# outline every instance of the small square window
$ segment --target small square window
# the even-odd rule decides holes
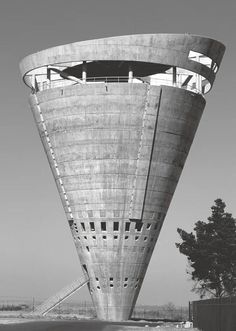
[[[135,230],[139,232],[142,230],[143,223],[141,222],[136,222],[135,226]]]
[[[87,236],[84,236],[84,239],[87,239]]]
[[[107,236],[105,236],[101,237],[105,240],[107,239]]]
[[[110,281],[113,281],[113,277],[110,277]]]
[[[119,231],[119,222],[114,222],[113,225],[113,231]]]
[[[115,234],[114,239],[117,240],[118,238],[117,234],[116,236]]]
[[[125,236],[125,240],[127,240],[129,237],[130,236]]]
[[[135,240],[136,242],[139,238],[139,236],[135,236]]]
[[[151,223],[147,223],[146,229],[147,228],[149,231],[151,227]]]
[[[106,222],[101,222],[101,229],[102,231],[106,231]]]
[[[98,277],[94,278],[97,280],[95,281],[99,281]]]
[[[96,236],[92,236],[93,239],[96,240]]]
[[[95,231],[95,226],[94,222],[90,222],[90,229],[91,231]]]
[[[125,230],[127,233],[130,229],[130,222],[126,222],[125,225]]]
[[[147,237],[144,237],[144,241],[148,240],[147,239]]]
[[[125,281],[128,281],[128,278],[126,276]]]

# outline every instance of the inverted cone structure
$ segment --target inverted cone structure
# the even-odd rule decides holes
[[[31,106],[43,145],[56,182],[84,272],[89,278],[89,289],[99,318],[109,320],[124,320],[129,318],[137,298],[157,239],[185,162],[205,105],[204,95],[212,86],[224,52],[224,45],[211,39],[188,35],[162,35],[154,34],[125,36],[93,40],[55,47],[26,57],[20,64],[25,83],[33,90],[30,99]]]

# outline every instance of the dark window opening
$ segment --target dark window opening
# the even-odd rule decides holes
[[[87,236],[84,236],[84,239],[87,239]]]
[[[139,236],[135,236],[135,237],[136,242],[139,238]]]
[[[108,238],[105,236],[102,237],[104,240]]]
[[[85,225],[82,221],[81,223],[81,226],[83,231],[85,231]]]
[[[88,246],[86,246],[87,251],[89,252],[90,250]]]
[[[144,237],[144,241],[148,240],[147,239],[147,237]]]
[[[128,281],[128,278],[126,276],[125,281]]]
[[[95,231],[95,227],[94,222],[90,222],[90,227],[91,231]]]
[[[126,222],[125,225],[125,230],[127,233],[130,229],[130,222]]]
[[[125,236],[125,240],[126,240],[130,237],[127,236]]]
[[[114,239],[118,239],[118,236],[116,235],[115,234]]]
[[[98,277],[94,278],[97,280],[95,281],[99,281]]]
[[[75,222],[71,219],[68,221],[69,223],[70,228],[74,223]]]
[[[143,224],[142,222],[136,222],[135,227],[135,231],[136,229],[139,233],[141,231]]]
[[[119,222],[114,222],[113,225],[113,231],[119,231]]]
[[[87,264],[84,264],[82,265],[84,269],[86,272],[87,274],[88,272],[86,265]]]
[[[147,227],[145,228],[150,229],[151,225],[151,223],[147,223]]]
[[[110,281],[113,281],[113,277],[110,277]]]
[[[114,285],[112,284],[110,284],[111,289]]]
[[[135,288],[136,289],[138,285],[136,283]]]
[[[101,222],[101,229],[102,231],[106,231],[106,222]]]
[[[124,284],[124,287],[127,287],[127,284]]]
[[[77,237],[79,241],[80,239],[79,235],[78,237]]]
[[[96,286],[98,287],[96,288],[100,290],[100,286]]]
[[[96,236],[92,236],[92,237],[95,241],[96,237]]]

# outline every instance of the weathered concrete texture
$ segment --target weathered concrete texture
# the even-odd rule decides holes
[[[61,198],[71,229],[83,269],[90,279],[89,288],[99,318],[109,320],[125,320],[130,317],[141,287],[149,261],[185,162],[205,105],[204,96],[176,87],[151,85],[144,83],[122,83],[80,84],[46,90],[32,94],[30,98],[31,106],[39,131]],[[86,60],[90,61],[101,60],[142,61],[181,67],[198,73],[213,83],[215,76],[214,68],[189,60],[189,50],[208,55],[219,67],[224,51],[224,46],[216,41],[202,37],[186,35],[136,35],[102,39],[55,47],[32,55],[23,60],[21,67],[23,76],[32,69],[43,65]]]
[[[182,169],[205,104],[202,96],[178,88],[149,86],[145,84],[109,84],[108,91],[103,85],[82,85],[61,90],[50,90],[38,93],[37,98],[56,158],[74,220],[72,227],[75,242],[81,262],[85,267],[90,277],[90,289],[97,311],[98,317],[102,319],[123,320],[128,319],[138,295],[155,243],[157,239]],[[49,149],[45,134],[35,101],[35,97],[31,95],[31,104],[56,182],[58,183],[58,176]],[[69,220],[70,218],[66,201],[60,185],[57,185]],[[143,208],[142,223],[131,219],[140,219]],[[148,174],[152,146],[152,163]]]

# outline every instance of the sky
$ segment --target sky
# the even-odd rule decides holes
[[[187,305],[188,301],[199,298],[190,291],[193,285],[186,273],[187,265],[186,257],[181,255],[175,247],[175,243],[180,241],[176,229],[180,227],[191,232],[197,220],[206,220],[211,212],[210,208],[216,198],[223,198],[229,211],[236,217],[236,154],[235,150],[236,132],[235,94],[236,82],[235,62],[236,54],[236,0],[230,0],[115,0],[2,0],[0,4],[0,94],[1,101],[0,122],[0,174],[1,178],[0,201],[1,205],[0,228],[0,300],[4,297],[34,297],[38,299],[46,298],[82,275],[76,251],[53,178],[35,126],[28,102],[29,89],[25,87],[20,76],[18,63],[27,55],[52,46],[90,39],[129,34],[146,33],[189,33],[207,36],[220,41],[226,45],[226,51],[212,91],[206,97],[207,104],[186,163],[149,266],[138,300],[139,304],[159,305],[171,302],[177,305]],[[84,287],[76,296],[76,300],[90,300],[88,290]]]

